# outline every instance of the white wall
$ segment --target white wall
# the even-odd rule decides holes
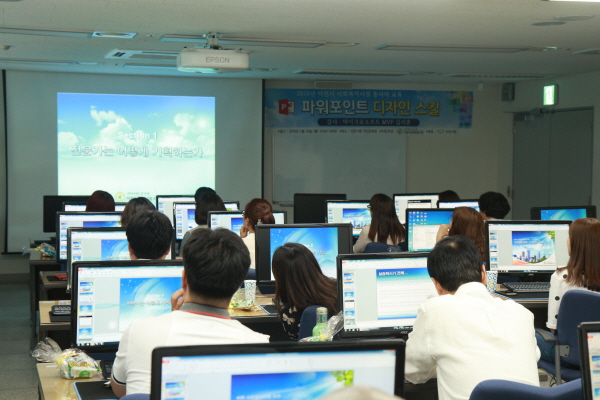
[[[515,89],[515,101],[502,103],[505,112],[526,112],[535,109],[544,108],[542,101],[543,86],[550,84],[559,84],[559,101],[557,105],[548,109],[564,109],[590,107],[594,107],[594,121],[600,121],[600,72],[594,72],[537,81],[532,81],[517,83]],[[600,205],[600,162],[594,155],[592,169],[592,204]],[[593,155],[600,154],[600,124],[595,123],[593,129]]]
[[[478,91],[477,85],[401,84],[393,83],[353,82],[353,89],[406,90],[454,90],[474,91],[473,132],[471,136],[408,136],[407,147],[406,192],[438,192],[448,189],[454,190],[463,198],[478,198],[480,194],[486,191],[497,191],[506,194],[506,190],[512,181],[512,114],[503,112],[499,85],[484,85],[483,91]],[[267,200],[272,201],[272,146],[270,137],[265,137],[264,150],[265,160],[264,193]],[[313,88],[313,82],[303,81],[265,81],[265,88]],[[377,155],[373,154],[373,162],[376,162]]]

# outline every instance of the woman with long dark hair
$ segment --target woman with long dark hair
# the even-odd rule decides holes
[[[483,261],[487,262],[486,242],[485,237],[484,222],[481,214],[471,207],[457,207],[454,210],[450,224],[441,224],[439,228],[436,241],[441,240],[444,236],[462,235],[466,236],[472,240],[480,252]]]
[[[313,253],[303,245],[289,242],[278,248],[273,255],[272,270],[276,285],[275,301],[278,306],[278,311],[285,330],[291,339],[298,340],[299,327],[300,319],[304,310],[310,306],[318,305],[328,308],[328,318],[338,313],[337,286],[336,281],[324,275]]]
[[[115,202],[113,197],[110,193],[101,190],[97,190],[90,196],[87,202],[86,207],[86,212],[115,212]]]
[[[369,206],[371,215],[371,224],[363,227],[358,239],[353,248],[354,253],[360,253],[364,252],[366,245],[371,242],[376,242],[385,243],[391,245],[397,245],[406,240],[406,230],[397,217],[393,200],[388,196],[384,194],[376,194],[371,198]]]
[[[255,269],[255,229],[258,224],[274,224],[275,221],[271,204],[266,199],[255,198],[246,205],[244,211],[244,223],[240,230],[240,236],[248,248],[251,258],[251,269]]]

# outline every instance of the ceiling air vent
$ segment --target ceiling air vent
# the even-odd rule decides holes
[[[513,53],[530,50],[531,46],[502,47],[498,46],[455,46],[435,45],[437,46],[429,45],[415,45],[393,44],[384,44],[375,48],[376,50],[399,51],[417,51],[440,52],[465,52],[488,53]]]
[[[344,70],[322,70],[304,69],[294,71],[294,74],[321,75],[334,75],[357,76],[359,75],[364,76],[404,76],[408,75],[421,74],[419,73],[402,72],[384,71]]]
[[[158,51],[138,50],[129,50],[115,49],[106,55],[105,58],[116,59],[130,59],[141,60],[176,61],[178,53],[176,52],[165,51],[165,52]]]
[[[540,79],[551,78],[557,75],[545,74],[496,74],[474,73],[453,73],[451,74],[446,74],[447,77],[453,78],[457,78],[484,79],[512,80],[521,80]]]

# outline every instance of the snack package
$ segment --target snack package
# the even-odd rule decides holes
[[[301,342],[310,342],[327,341],[331,341],[336,334],[340,332],[343,326],[343,313],[339,312],[338,314],[331,317],[327,322],[326,328],[322,331],[320,336],[313,336],[304,338],[299,341]]]
[[[46,243],[43,243],[38,246],[34,248],[29,248],[26,246],[23,247],[23,254],[27,254],[32,252],[34,251],[38,251],[40,252],[42,256],[51,257],[55,257],[56,255],[56,249],[52,246]]]
[[[38,343],[32,353],[32,357],[36,358],[39,362],[54,362],[58,366],[61,376],[67,379],[90,378],[100,371],[98,363],[80,349],[67,349],[63,351],[54,340],[47,338]]]

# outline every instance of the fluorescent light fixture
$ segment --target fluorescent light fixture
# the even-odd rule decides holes
[[[324,75],[353,75],[376,76],[399,76],[416,75],[416,73],[406,72],[380,71],[356,70],[327,70],[302,69],[292,72],[295,74]]]
[[[93,31],[92,37],[107,38],[108,38],[131,39],[135,37],[136,33],[114,32]]]
[[[53,60],[45,60],[23,59],[18,59],[14,58],[12,59],[4,58],[0,58],[0,63],[4,63],[6,62],[10,63],[31,64],[29,63],[36,64],[59,65],[72,65],[77,64],[73,61]]]
[[[418,45],[388,44],[385,44],[374,48],[377,50],[409,51],[419,51],[442,52],[472,52],[495,53],[514,53],[529,50],[532,46],[508,47],[484,46],[446,46],[440,45],[436,46]]]
[[[127,63],[122,66],[125,68],[137,68],[156,69],[160,69],[177,70],[177,66],[175,65],[150,64],[149,64]]]
[[[29,35],[50,36],[62,37],[77,38],[92,38],[92,31],[61,31],[57,30],[35,29],[24,28],[6,27],[0,27],[0,33],[17,34]]]
[[[543,89],[543,105],[546,106],[552,106],[557,104],[558,102],[558,85],[554,84],[550,85],[545,85]]]
[[[219,44],[222,44],[234,46],[238,45],[249,46],[281,47],[314,48],[324,45],[328,42],[320,41],[301,41],[291,40],[269,39],[250,38],[224,37],[219,37],[218,40]],[[207,44],[207,38],[201,35],[176,35],[169,34],[161,36],[160,41],[169,42],[179,42],[190,43]]]

